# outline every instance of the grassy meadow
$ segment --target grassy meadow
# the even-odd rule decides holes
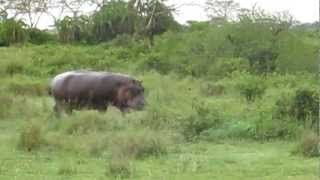
[[[312,145],[318,141],[311,129],[306,128],[312,121],[312,115],[308,116],[311,121],[302,121],[292,116],[290,109],[297,105],[294,100],[301,96],[305,98],[317,88],[317,79],[313,73],[303,72],[295,74],[291,73],[273,73],[266,76],[260,76],[244,71],[234,70],[224,77],[205,78],[186,76],[174,72],[160,73],[155,70],[141,70],[144,62],[132,62],[126,48],[108,44],[92,46],[48,44],[39,46],[29,45],[0,48],[0,71],[1,75],[0,112],[1,145],[0,150],[0,179],[109,179],[257,179],[288,179],[292,180],[319,179],[319,159],[314,157]],[[52,111],[53,101],[45,92],[50,79],[57,73],[73,69],[89,69],[128,73],[143,81],[145,87],[148,105],[144,111],[133,112],[124,117],[117,109],[111,108],[104,114],[93,111],[80,111],[70,116],[66,115],[59,119],[55,118]],[[119,56],[129,57],[120,63]]]

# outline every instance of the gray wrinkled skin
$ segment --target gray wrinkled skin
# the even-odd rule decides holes
[[[140,81],[138,81],[127,75],[105,72],[83,71],[71,71],[56,75],[50,83],[49,92],[54,99],[55,103],[54,110],[59,116],[63,110],[70,115],[73,110],[90,109],[94,109],[102,112],[106,111],[109,105],[113,105],[123,112],[127,112],[131,109],[137,110],[141,110],[145,107],[144,89]]]

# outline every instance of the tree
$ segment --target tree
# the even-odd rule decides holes
[[[135,13],[131,13],[131,11],[127,2],[120,0],[111,0],[111,1],[101,7],[101,9],[93,15],[93,33],[92,33],[96,40],[100,42],[109,40],[121,34],[133,34],[135,29],[134,28],[134,23],[136,15]]]
[[[22,21],[17,21],[13,19],[5,19],[0,25],[0,46],[8,46],[12,44],[24,42],[26,38],[25,25]]]
[[[47,13],[49,0],[17,0],[13,2],[15,3],[11,3],[11,5],[17,15],[22,15],[23,17],[27,17],[28,24],[30,28],[32,28],[36,27],[40,19],[46,11]]]
[[[210,19],[218,19],[222,18],[224,20],[231,20],[234,18],[238,11],[240,7],[240,5],[232,0],[207,0],[205,9]]]
[[[10,18],[12,18],[16,17],[17,14],[16,13],[15,9],[16,5],[16,1],[14,0],[0,0],[0,20],[4,20],[9,18],[9,14],[11,14]]]
[[[85,6],[90,4],[91,0],[60,0],[61,5],[65,7],[67,11],[70,11],[67,13],[72,13],[73,18],[74,17],[78,17],[80,13],[82,8],[85,7]]]
[[[90,0],[90,3],[94,5],[96,7],[95,10],[96,11],[100,10],[100,9],[111,1],[112,0]]]
[[[243,23],[253,23],[266,24],[271,27],[270,28],[275,36],[276,36],[282,32],[288,30],[292,25],[297,24],[297,22],[290,13],[286,11],[273,14],[269,14],[264,11],[266,10],[261,9],[255,5],[250,9],[243,8],[239,10],[238,17],[239,21]]]
[[[65,11],[65,6],[60,2],[62,1],[54,0],[49,0],[48,7],[48,9],[46,13],[48,15],[53,19],[54,23],[55,26],[58,22],[58,21],[62,19],[63,14]],[[57,13],[52,13],[55,12]]]
[[[172,13],[174,10],[164,4],[166,0],[130,0],[129,3],[129,8],[134,12],[137,14],[138,21],[136,21],[136,33],[143,36],[144,37],[148,37],[149,41],[151,47],[153,45],[153,41],[154,35],[159,34],[173,27],[179,27],[178,23],[174,20]]]

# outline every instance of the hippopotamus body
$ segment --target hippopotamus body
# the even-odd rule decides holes
[[[113,105],[122,111],[120,112],[126,112],[131,109],[141,110],[144,106],[145,102],[144,97],[144,89],[140,81],[138,81],[127,75],[106,72],[84,71],[70,71],[58,75],[53,78],[50,85],[49,92],[55,100],[54,111],[59,114],[63,110],[70,115],[74,109],[78,110],[86,108],[87,109],[94,109],[100,111],[106,111],[109,105]]]

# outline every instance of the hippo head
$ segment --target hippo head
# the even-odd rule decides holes
[[[145,106],[144,89],[144,88],[141,81],[133,80],[130,83],[125,86],[122,90],[120,99],[122,100],[122,105],[123,103],[125,105],[125,109],[132,109],[139,110],[143,110],[144,106]]]

